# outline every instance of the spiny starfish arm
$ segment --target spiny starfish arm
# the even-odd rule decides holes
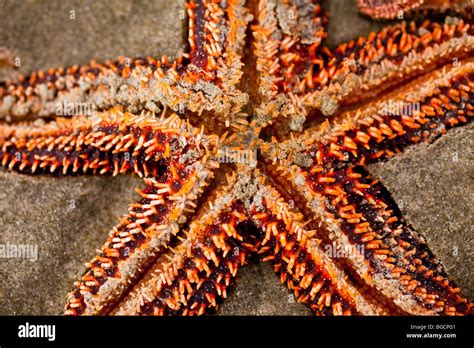
[[[404,22],[385,28],[380,33],[372,33],[366,38],[360,38],[341,45],[331,52],[326,49],[315,53],[299,42],[285,43],[274,38],[274,47],[271,58],[273,65],[265,61],[267,56],[261,54],[259,69],[262,82],[263,97],[256,118],[259,122],[265,124],[275,117],[280,117],[276,123],[276,129],[283,133],[302,130],[306,115],[314,113],[318,110],[325,115],[333,115],[339,109],[352,103],[359,103],[409,79],[430,71],[442,64],[457,62],[474,50],[474,33],[471,25],[458,19],[451,22],[441,23],[426,21],[419,25]],[[290,57],[292,59],[281,60],[278,55]],[[271,67],[271,74],[265,71]]]
[[[392,157],[410,145],[423,141],[428,141],[454,127],[463,125],[474,120],[474,60],[463,61],[459,67],[449,69],[445,68],[435,72],[419,81],[415,81],[402,92],[388,98],[372,103],[356,112],[348,112],[335,119],[336,126],[328,128],[323,141],[327,143],[321,148],[317,150],[315,160],[319,168],[327,167],[339,161],[365,164]],[[323,158],[331,158],[327,163]],[[322,153],[328,151],[328,157]]]
[[[359,120],[357,117],[350,121],[351,125],[347,124],[336,127],[325,137],[328,141],[324,147],[316,151],[315,161],[317,165],[314,170],[320,170],[324,167],[328,168],[340,161],[358,163],[363,165],[392,157],[404,150],[407,146],[424,141],[428,141],[454,127],[465,125],[474,119],[474,64],[470,63],[445,75],[436,81],[430,80],[425,85],[417,86],[421,88],[417,93],[410,96],[410,102],[406,102],[401,99],[389,100],[384,108],[379,111],[369,108],[361,112]],[[363,117],[367,112],[372,112],[369,117]],[[328,157],[322,153],[326,151],[328,152]],[[328,163],[322,158],[328,158]]]
[[[474,8],[473,0],[390,0],[357,0],[358,7],[361,12],[374,18],[383,19],[391,19],[399,17],[414,10],[428,10],[440,12],[451,11],[459,13],[463,13]]]
[[[112,314],[119,315],[201,315],[217,308],[219,300],[227,297],[227,289],[234,282],[238,269],[246,263],[246,258],[249,252],[242,244],[244,237],[237,226],[247,220],[245,212],[239,204],[233,204],[221,210],[219,214],[211,218],[207,216],[192,222],[182,242],[170,252],[162,257],[158,261],[147,274],[124,299]]]
[[[227,289],[235,277],[237,271],[243,264],[249,252],[255,248],[249,243],[251,236],[247,235],[244,226],[248,218],[242,205],[237,200],[232,192],[237,180],[237,176],[235,172],[230,176],[228,171],[218,172],[216,188],[207,196],[196,215],[187,226],[183,227],[174,242],[170,244],[170,249],[163,253],[110,314],[119,315],[194,315],[206,313],[216,308],[219,299],[227,297]]]
[[[386,296],[401,296],[394,298],[394,302],[405,311],[411,313],[423,313],[425,308],[436,313],[452,315],[457,314],[469,314],[472,310],[472,304],[459,295],[459,289],[450,284],[442,267],[432,254],[423,239],[411,230],[395,211],[394,205],[391,201],[382,185],[357,168],[351,168],[338,171],[336,169],[331,177],[337,180],[333,182],[317,183],[311,182],[310,187],[315,192],[320,192],[326,197],[325,206],[330,217],[338,220],[341,232],[348,237],[350,244],[364,246],[363,256],[369,269],[374,286]],[[364,266],[360,265],[356,260],[352,260],[353,266],[360,273]],[[381,281],[374,279],[380,275],[392,285],[388,288]],[[389,282],[396,279],[399,283]]]
[[[471,23],[456,18],[438,22],[426,20],[418,25],[413,22],[404,22],[385,28],[379,33],[373,33],[366,38],[360,38],[341,45],[333,51],[325,68],[328,73],[327,93],[336,100],[339,106],[343,106],[377,96],[381,93],[414,77],[421,75],[448,63],[456,65],[463,57],[469,57],[474,50],[474,28]],[[317,92],[313,93],[303,98],[303,102],[309,106],[317,106],[324,113],[331,115],[317,105],[322,105]]]
[[[4,123],[0,124],[0,158],[2,166],[10,169],[33,174],[41,172],[60,173],[65,174],[69,172],[76,173],[81,168],[83,172],[94,171],[102,172],[110,160],[101,155],[99,150],[85,143],[86,138],[91,131],[91,119],[84,118],[60,119],[42,126],[30,122],[26,122],[12,125]],[[71,154],[67,157],[62,157],[67,153]]]
[[[92,261],[87,264],[88,268],[81,280],[75,283],[76,288],[69,294],[64,314],[71,315],[88,315],[107,314],[119,300],[131,287],[145,268],[167,251],[170,243],[196,207],[196,200],[213,176],[212,170],[219,164],[210,159],[204,159],[187,169],[177,173],[170,167],[158,177],[145,179],[146,188],[138,191],[141,198],[138,202],[130,205],[128,214],[122,218],[120,222],[110,233],[107,241]]]
[[[443,273],[437,271],[438,265],[425,245],[393,211],[392,205],[381,192],[383,188],[353,168],[353,164],[362,165],[384,158],[392,157],[410,144],[429,139],[444,132],[449,128],[469,122],[474,116],[473,62],[469,58],[459,66],[436,71],[407,87],[406,93],[395,93],[356,112],[349,112],[336,118],[333,127],[320,127],[320,133],[313,132],[278,145],[261,144],[261,152],[266,162],[265,169],[287,195],[296,200],[299,209],[307,215],[320,218],[318,237],[328,244],[335,240],[340,248],[351,248],[355,245],[364,246],[367,253],[350,257],[351,264],[340,266],[353,275],[357,274],[357,287],[369,289],[365,293],[376,293],[392,305],[394,313],[421,313],[468,314],[472,305],[457,294],[458,290],[451,286]],[[420,107],[415,109],[383,110],[380,103],[390,101],[397,102],[409,102]]]
[[[116,61],[112,62],[99,63],[92,61],[87,65],[80,66],[76,65],[69,68],[50,69],[46,72],[42,71],[34,72],[27,77],[21,76],[18,81],[7,82],[0,86],[0,95],[3,99],[0,103],[0,117],[12,120],[35,117],[61,116],[70,109],[77,108],[81,105],[87,114],[91,108],[106,109],[118,103],[138,108],[141,100],[152,96],[149,85],[153,84],[161,90],[170,87],[164,80],[179,76],[175,70],[182,66],[182,57],[170,65],[165,57],[160,60],[151,57],[134,59],[122,57]],[[153,111],[158,111],[159,107],[154,102],[161,106],[159,98],[153,98],[147,107]]]
[[[408,0],[410,1],[402,0],[357,0],[357,4],[360,12],[375,18],[394,18],[412,10],[420,7],[424,2],[424,0]]]
[[[291,92],[284,95],[283,87],[289,75],[299,74],[303,66],[318,59],[316,52],[327,35],[325,28],[327,24],[327,19],[321,7],[321,1],[305,1],[297,4],[279,0],[259,0],[257,10],[257,24],[252,27],[254,51],[258,76],[259,97],[261,104],[256,110],[256,117],[258,126],[264,126],[280,112],[280,105],[284,103],[285,112],[296,112],[296,100]]]
[[[176,116],[156,118],[151,114],[143,113],[140,117],[115,109],[98,114],[93,118],[80,117],[67,119],[59,118],[40,126],[36,123],[29,122],[17,124],[0,124],[0,163],[5,167],[28,173],[46,172],[65,175],[71,173],[95,173],[104,174],[109,173],[114,175],[132,172],[140,176],[158,176],[162,167],[170,167],[174,173],[181,173],[185,168],[199,160],[216,146],[217,138],[204,136],[199,130],[191,127]]]
[[[218,121],[232,121],[231,112],[238,112],[247,99],[245,95],[237,90],[236,85],[241,75],[241,54],[246,25],[249,18],[241,0],[228,1],[224,3],[209,0],[189,1],[188,7],[189,19],[189,42],[191,51],[172,63],[164,56],[160,61],[152,57],[133,59],[121,58],[116,62],[107,62],[102,64],[92,61],[89,65],[35,72],[28,77],[0,85],[0,118],[15,119],[27,117],[44,117],[58,114],[72,106],[81,106],[92,107],[102,110],[119,104],[127,106],[132,112],[144,108],[156,112],[165,106],[177,111],[189,110],[195,112],[212,111],[227,116]]]
[[[466,59],[455,67],[451,66],[442,68],[412,82],[359,109],[346,112],[338,115],[330,122],[308,129],[304,134],[281,143],[264,143],[260,145],[262,154],[271,161],[279,160],[297,164],[302,167],[314,166],[312,174],[325,173],[333,167],[354,163],[365,164],[392,157],[410,145],[423,141],[428,141],[454,127],[463,125],[472,121],[474,117],[474,59]]]
[[[411,230],[401,218],[383,187],[360,170],[352,167],[332,168],[323,173],[317,171],[312,175],[295,165],[291,167],[268,163],[264,168],[272,178],[277,181],[281,192],[295,201],[298,209],[306,215],[315,218],[307,225],[316,231],[316,238],[321,239],[323,248],[331,250],[332,256],[342,250],[343,259],[333,258],[332,260],[336,265],[350,276],[356,288],[365,290],[361,293],[369,303],[380,306],[392,314],[470,314],[473,306],[458,294],[459,290],[450,284],[438,261],[433,256],[423,240]]]
[[[336,267],[320,246],[320,240],[316,238],[316,233],[307,229],[301,213],[295,212],[273,187],[263,182],[263,177],[261,177],[261,194],[263,198],[260,206],[254,210],[251,217],[261,234],[259,246],[259,252],[265,261],[271,261],[274,265],[274,269],[280,276],[280,280],[288,285],[289,289],[293,291],[298,301],[308,306],[318,315],[363,315],[387,314],[387,310],[376,303],[367,301],[365,297],[347,281],[344,273]]]

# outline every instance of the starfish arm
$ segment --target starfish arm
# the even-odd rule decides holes
[[[322,142],[326,144],[316,151],[316,162],[322,166],[335,165],[338,161],[365,164],[392,157],[410,145],[423,141],[429,141],[442,134],[451,128],[464,125],[472,121],[474,117],[474,59],[468,59],[456,67],[444,68],[434,72],[418,81],[406,86],[402,90],[387,96],[356,111],[350,111],[335,118],[333,127],[329,126],[321,133],[313,136],[313,141],[322,134]],[[328,157],[322,152],[327,151]]]
[[[364,315],[387,314],[388,310],[372,299],[366,294],[362,294],[348,281],[346,276],[334,263],[320,245],[320,241],[316,236],[316,231],[310,231],[305,227],[310,221],[304,222],[302,214],[294,211],[295,207],[291,207],[272,186],[266,183],[264,177],[260,176],[263,200],[258,209],[253,210],[251,217],[255,224],[260,230],[262,235],[260,239],[259,252],[265,261],[271,261],[274,265],[275,272],[279,273],[281,282],[287,284],[289,289],[293,291],[298,301],[308,306],[318,315]]]
[[[291,167],[268,164],[265,169],[268,174],[277,181],[281,192],[295,200],[298,209],[314,219],[307,226],[316,231],[315,237],[321,240],[322,246],[337,257],[331,260],[348,275],[356,288],[360,289],[368,302],[380,307],[390,314],[471,314],[473,304],[459,295],[459,290],[450,283],[440,265],[429,250],[422,238],[412,231],[402,219],[384,188],[377,182],[366,175],[361,167],[345,167],[320,171],[317,165],[309,168],[313,174],[296,166]],[[342,258],[338,259],[337,254],[340,249]]]
[[[0,118],[17,119],[28,117],[47,117],[52,115],[61,116],[61,112],[71,106],[104,110],[118,104],[127,106],[132,112],[144,108],[156,112],[165,106],[177,111],[188,110],[194,112],[213,111],[221,115],[226,115],[226,119],[219,118],[219,122],[230,121],[232,111],[235,115],[246,100],[246,96],[237,90],[236,85],[241,75],[241,52],[248,16],[241,0],[228,1],[224,4],[209,0],[192,1],[188,2],[189,24],[189,39],[190,51],[170,64],[165,56],[161,60],[151,57],[134,59],[122,58],[115,62],[98,63],[93,61],[88,65],[34,72],[28,77],[0,85]]]
[[[382,294],[400,313],[425,314],[435,313],[452,314],[468,314],[472,309],[471,304],[457,294],[459,290],[451,285],[423,241],[415,235],[394,211],[394,206],[382,187],[354,166],[364,166],[368,163],[393,156],[407,146],[443,133],[446,129],[472,121],[474,114],[474,91],[473,76],[474,66],[470,59],[459,66],[435,72],[421,81],[414,81],[405,93],[392,95],[387,99],[395,102],[405,101],[420,106],[415,110],[402,109],[400,113],[384,110],[378,102],[354,113],[348,113],[335,119],[333,127],[322,127],[322,132],[309,137],[303,136],[280,145],[280,153],[270,144],[262,145],[262,153],[269,159],[266,169],[273,179],[280,177],[280,188],[291,187],[293,197],[297,197],[302,211],[311,216],[328,216],[321,219],[322,229],[319,237],[328,244],[335,239],[340,248],[364,247],[363,263],[357,255],[350,255],[350,264],[343,266],[352,274],[356,274],[359,287],[367,287]],[[280,158],[296,165],[280,164],[274,158]]]
[[[318,185],[311,185],[312,190],[322,192],[322,197],[326,198],[324,206],[329,215],[337,221],[341,232],[341,239],[345,239],[342,234],[346,236],[350,244],[363,248],[364,265],[353,259],[351,264],[361,276],[365,276],[363,269],[368,268],[373,285],[388,298],[392,297],[395,304],[408,313],[436,313],[452,315],[457,314],[472,314],[472,304],[459,295],[459,290],[450,283],[441,265],[435,258],[422,238],[410,229],[400,215],[383,186],[359,168],[351,168],[333,173],[339,180]]]
[[[401,16],[414,10],[427,10],[440,12],[453,11],[451,12],[463,13],[467,12],[473,8],[473,4],[472,0],[451,0],[447,1],[443,0],[412,0],[408,1],[404,0],[356,0],[360,11],[365,14],[374,18],[383,19],[393,19]]]
[[[471,58],[460,62],[458,66],[444,67],[387,94],[383,97],[360,108],[342,113],[333,118],[331,122],[327,121],[321,125],[310,127],[301,136],[279,143],[261,143],[262,154],[269,160],[274,161],[278,158],[291,163],[296,163],[302,167],[307,167],[316,163],[317,167],[313,172],[350,163],[363,165],[392,157],[410,145],[423,141],[429,141],[454,127],[464,125],[472,121],[474,117],[474,60]]]
[[[455,64],[463,58],[468,57],[474,50],[474,27],[460,19],[449,22],[431,22],[427,20],[418,25],[413,22],[409,23],[405,22],[384,28],[381,32],[372,34],[365,38],[343,44],[335,49],[319,76],[322,80],[326,74],[328,80],[322,94],[327,93],[337,101],[338,106],[344,106],[362,101],[368,98],[378,96],[382,92],[401,84],[415,77],[431,71],[447,63]],[[318,92],[314,92],[304,99],[304,103],[311,107],[316,105],[324,114],[331,114],[320,108],[322,100],[318,97]]]
[[[192,222],[184,240],[170,252],[162,256],[146,275],[124,299],[112,314],[119,315],[201,315],[217,309],[219,300],[226,298],[229,286],[234,282],[238,270],[246,261],[248,251],[241,243],[244,239],[237,226],[247,219],[244,210],[237,205],[225,208],[210,220],[199,219]]]
[[[187,125],[175,115],[159,119],[145,113],[137,116],[114,109],[99,114],[95,119],[82,117],[65,119],[59,118],[42,126],[29,122],[17,124],[0,124],[0,163],[5,167],[28,173],[46,172],[64,175],[77,172],[106,174],[107,173],[115,175],[132,172],[140,176],[157,176],[160,168],[170,166],[176,171],[196,161],[206,153],[199,145],[215,147],[216,137],[206,137],[197,130]],[[177,158],[187,158],[181,162],[174,160]]]
[[[327,19],[321,5],[321,1],[305,1],[296,3],[277,0],[260,0],[258,2],[257,17],[258,23],[252,27],[254,51],[256,58],[256,67],[258,74],[258,85],[260,105],[255,111],[255,117],[258,126],[262,127],[279,115],[282,102],[284,113],[296,112],[297,107],[292,101],[296,103],[296,99],[291,91],[285,90],[283,86],[290,75],[301,72],[302,66],[306,65],[308,60],[314,63],[318,58],[316,52],[327,35],[326,29]]]
[[[114,309],[111,314],[120,315],[200,315],[216,309],[219,299],[227,297],[227,289],[232,283],[238,270],[245,262],[247,255],[253,248],[245,229],[247,218],[245,210],[232,193],[238,176],[234,175],[222,174],[217,180],[221,183],[205,200],[197,214],[192,219],[187,227],[180,232],[176,241],[168,250],[159,257],[153,265],[133,288]]]
[[[207,158],[185,169],[181,169],[178,174],[170,165],[160,177],[144,179],[146,186],[143,190],[139,190],[140,200],[129,207],[129,212],[110,233],[107,241],[95,257],[87,264],[87,269],[81,280],[75,283],[75,289],[69,294],[65,310],[65,315],[101,315],[109,313],[143,273],[144,269],[149,266],[158,258],[165,253],[176,238],[180,228],[194,211],[197,199],[213,176],[213,169],[219,165],[212,160]]]
[[[333,115],[348,105],[360,103],[410,79],[428,72],[446,63],[454,63],[469,55],[474,49],[473,27],[461,19],[457,19],[451,22],[442,23],[425,21],[419,25],[404,22],[385,28],[381,31],[343,44],[331,51],[326,48],[316,51],[297,40],[289,41],[273,39],[271,49],[267,49],[271,54],[257,53],[258,59],[257,68],[260,72],[262,102],[256,113],[256,119],[262,127],[277,117],[274,128],[283,135],[291,131],[301,131],[307,115]]]

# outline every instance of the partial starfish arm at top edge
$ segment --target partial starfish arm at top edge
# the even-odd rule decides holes
[[[457,18],[438,22],[425,21],[420,24],[403,22],[385,28],[377,33],[344,43],[332,50],[326,47],[318,48],[303,44],[299,36],[276,35],[279,29],[267,17],[277,16],[266,11],[261,13],[259,26],[254,30],[257,61],[257,68],[259,74],[261,101],[254,118],[259,126],[265,126],[272,122],[276,131],[284,135],[292,131],[301,131],[306,117],[318,112],[328,116],[333,115],[350,105],[360,103],[411,79],[429,72],[445,64],[455,64],[467,56],[474,50],[474,40],[472,24]]]

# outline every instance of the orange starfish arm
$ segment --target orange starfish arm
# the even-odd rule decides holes
[[[197,149],[204,145],[215,148],[217,137],[205,137],[196,129],[190,127],[175,115],[159,119],[145,113],[140,117],[114,109],[97,115],[96,119],[81,117],[67,119],[58,118],[41,126],[30,122],[11,125],[0,123],[0,161],[2,166],[28,173],[38,173],[43,172],[59,174],[79,173],[120,174],[132,172],[142,177],[157,176],[163,167],[172,167],[173,172],[181,172],[182,168],[201,159],[205,152]],[[186,162],[180,162],[175,159],[187,157]]]
[[[357,0],[358,7],[361,12],[374,18],[383,19],[390,19],[403,17],[404,14],[416,10],[427,10],[439,12],[444,12],[448,11],[460,13],[465,13],[473,10],[473,4],[472,0],[392,0]]]
[[[208,0],[192,0],[188,2],[189,26],[189,40],[190,52],[170,63],[167,57],[156,59],[152,57],[134,59],[122,58],[114,62],[99,63],[92,61],[89,65],[35,72],[28,77],[0,85],[0,118],[14,119],[32,117],[62,116],[61,112],[73,106],[93,107],[99,110],[104,110],[116,105],[126,105],[132,112],[143,108],[156,112],[160,111],[163,107],[168,107],[177,112],[187,110],[198,113],[212,110],[221,116],[215,120],[228,125],[234,122],[242,106],[247,100],[247,96],[236,89],[241,75],[241,54],[246,25],[249,18],[242,0],[219,2]]]
[[[219,164],[210,158],[210,154],[206,154],[202,159],[189,166],[176,170],[171,163],[157,176],[144,179],[146,185],[144,189],[138,191],[141,198],[138,202],[130,205],[128,214],[122,218],[120,222],[110,233],[107,241],[92,261],[87,264],[88,268],[80,281],[76,283],[76,287],[69,295],[64,314],[73,315],[82,315],[107,314],[136,282],[146,268],[166,253],[171,243],[176,240],[176,234],[194,211],[197,199],[213,176],[213,171]],[[177,161],[184,160],[187,154],[183,154]]]
[[[422,141],[426,141],[446,132],[449,128],[466,124],[474,118],[474,59],[469,59],[460,63],[458,67],[444,68],[436,71],[412,83],[401,90],[369,104],[360,109],[343,113],[334,119],[334,125],[323,132],[323,145],[316,153],[317,163],[324,166],[334,165],[337,161],[357,163],[364,165],[377,160],[389,158],[400,152],[409,145]],[[319,135],[313,135],[313,139]]]
[[[364,250],[349,254],[346,261],[335,261],[346,273],[351,275],[358,288],[366,289],[363,295],[377,292],[393,313],[430,314],[436,313],[451,314],[469,314],[472,310],[472,303],[458,295],[459,290],[450,284],[444,272],[423,241],[403,221],[382,185],[368,176],[364,168],[368,163],[391,157],[409,145],[424,140],[428,140],[452,127],[469,122],[474,116],[474,89],[473,78],[474,66],[471,60],[466,60],[458,67],[434,72],[422,81],[414,81],[405,93],[391,95],[393,99],[379,101],[335,119],[332,125],[318,134],[307,135],[279,145],[280,150],[276,150],[271,144],[262,144],[262,152],[268,159],[265,169],[278,184],[280,189],[297,201],[298,208],[307,215],[318,217],[308,226],[319,231],[318,237],[328,246],[335,240],[338,248],[354,250],[354,245]],[[418,109],[385,110],[380,106],[382,102],[391,103],[409,102]],[[283,158],[285,162],[279,163],[275,158]],[[295,150],[298,146],[302,147],[301,151]]]
[[[404,22],[384,29],[377,34],[373,33],[366,39],[362,38],[339,46],[333,51],[325,69],[328,74],[327,94],[336,100],[339,108],[378,96],[383,92],[387,90],[448,63],[455,65],[462,59],[469,56],[474,50],[474,26],[459,19],[457,21],[442,23],[425,21],[419,25]],[[318,107],[324,113],[328,113],[319,107],[322,102],[318,96],[318,91],[304,101],[305,105]],[[357,76],[353,82],[340,82]],[[331,90],[336,86],[342,90],[336,92]]]
[[[234,282],[238,269],[245,264],[249,252],[243,244],[245,238],[240,231],[240,225],[246,221],[245,211],[238,204],[234,203],[222,209],[216,215],[214,212],[193,220],[182,241],[159,260],[117,307],[112,313],[116,315],[201,315],[217,309],[220,299],[226,298],[229,286]]]
[[[266,11],[262,11],[259,18],[260,23],[255,32],[255,43],[260,85],[260,105],[256,111],[255,120],[258,125],[264,126],[273,122],[278,133],[284,135],[291,131],[301,131],[307,116],[334,115],[348,105],[362,102],[417,76],[424,74],[446,63],[456,64],[474,50],[474,34],[472,25],[459,19],[443,23],[425,21],[419,25],[404,22],[385,28],[378,33],[372,33],[366,38],[362,37],[343,44],[331,51],[327,48],[317,49],[318,44],[305,44],[300,37],[286,37],[278,32],[277,17]]]
[[[247,235],[243,226],[248,218],[242,205],[236,199],[232,190],[236,182],[236,176],[222,176],[218,180],[229,181],[207,196],[196,215],[192,217],[188,223],[184,224],[180,217],[191,212],[184,204],[185,200],[175,197],[183,193],[166,196],[155,197],[160,192],[153,192],[153,181],[141,194],[144,199],[139,204],[132,205],[130,213],[120,225],[115,228],[107,243],[102,249],[102,253],[91,262],[89,271],[71,294],[64,313],[73,315],[84,314],[140,315],[200,315],[216,307],[220,298],[225,298],[229,287],[236,275],[237,271],[244,263],[249,252],[253,251],[252,236]],[[119,243],[119,258],[123,257],[120,248],[128,247],[130,233],[128,223],[132,231],[137,229],[137,222],[140,229],[145,231],[145,239],[139,242],[144,246],[139,250],[129,250],[126,258],[118,260],[112,259],[111,264],[120,271],[117,276],[111,276],[110,283],[102,285],[103,251],[115,247],[110,244]],[[148,254],[153,260],[153,266],[146,268],[150,261],[136,261],[141,254]],[[92,284],[97,278],[102,288],[90,288],[88,284]],[[155,213],[147,213],[154,204],[157,208]],[[154,245],[155,252],[150,256],[150,245]],[[136,217],[131,214],[136,211],[144,216]],[[153,229],[148,225],[152,222],[159,227]],[[174,221],[172,230],[167,229],[172,220]],[[97,267],[99,275],[94,274]],[[190,207],[197,206],[191,203]],[[177,207],[172,209],[172,204]],[[159,207],[171,207],[165,209]]]
[[[258,79],[256,86],[259,94],[255,97],[260,103],[255,111],[256,126],[263,127],[280,115],[293,114],[300,112],[298,108],[298,101],[291,89],[286,87],[289,84],[300,83],[305,71],[312,72],[314,65],[321,62],[318,52],[327,34],[326,30],[327,18],[321,6],[321,1],[304,0],[302,5],[295,5],[294,2],[282,1],[259,0],[256,10],[257,22],[252,28],[254,53],[256,58],[256,67],[258,74]]]
[[[274,269],[279,275],[282,283],[286,283],[288,287],[295,295],[298,301],[310,307],[316,315],[362,315],[389,314],[388,310],[373,301],[368,301],[346,278],[343,272],[334,265],[321,246],[315,230],[308,230],[307,226],[310,221],[304,222],[303,215],[292,208],[268,182],[262,174],[256,172],[257,178],[260,182],[263,199],[260,207],[255,205],[252,216],[255,225],[260,231],[259,254],[261,254],[264,261],[272,261]]]

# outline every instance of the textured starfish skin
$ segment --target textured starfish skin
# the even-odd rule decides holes
[[[12,119],[20,119],[28,117],[46,117],[56,112],[58,104],[79,103],[91,103],[101,110],[118,105],[125,105],[132,111],[144,109],[155,111],[159,109],[158,105],[168,107],[176,111],[186,110],[199,113],[212,110],[218,116],[215,121],[233,123],[238,119],[239,111],[246,100],[246,95],[236,89],[236,84],[241,76],[241,55],[244,32],[249,18],[241,0],[231,0],[225,10],[215,2],[190,1],[187,7],[189,15],[189,45],[190,51],[173,62],[168,62],[167,56],[157,60],[152,57],[133,59],[122,58],[114,62],[106,62],[102,64],[92,61],[89,65],[35,72],[26,78],[22,77],[17,81],[8,83],[0,89],[2,100],[0,104],[0,115]]]
[[[392,0],[358,0],[358,5],[361,12],[374,18],[391,19],[402,16],[407,12],[410,12],[415,10],[432,11],[437,11],[441,12],[452,11],[458,13],[472,11],[473,1],[471,0]]]
[[[331,51],[324,47],[320,48],[321,40],[325,34],[321,32],[319,11],[315,10],[310,21],[315,23],[311,42],[300,32],[288,32],[280,29],[287,20],[280,16],[276,2],[268,0],[260,2],[262,9],[258,14],[258,24],[254,32],[258,70],[261,77],[261,103],[255,112],[257,124],[264,125],[275,122],[276,135],[285,135],[292,131],[301,131],[308,115],[331,115],[350,105],[362,102],[406,81],[452,61],[469,55],[474,46],[473,27],[462,20],[458,21],[440,23],[425,21],[420,24],[403,22],[384,28],[380,33],[372,33],[366,38],[362,37],[343,44]]]
[[[202,315],[215,309],[234,283],[238,272],[252,254],[272,263],[282,282],[317,315],[472,314],[472,302],[462,297],[422,238],[404,220],[382,184],[367,174],[366,165],[393,157],[412,144],[430,140],[453,127],[470,123],[474,115],[474,91],[473,30],[470,23],[456,18],[446,22],[401,23],[331,50],[323,46],[327,20],[319,1],[279,1],[263,0],[256,2],[227,1],[226,5],[215,1],[189,1],[188,8],[190,23],[189,52],[173,63],[146,58],[40,72],[0,86],[0,114],[7,122],[0,123],[0,159],[2,166],[25,173],[137,175],[145,180],[137,201],[114,228],[67,299],[65,315]],[[58,103],[91,102],[98,108],[92,116],[58,117],[53,113]],[[250,21],[254,59],[243,56],[244,37]],[[356,251],[344,257],[328,256],[324,249],[329,245]],[[383,106],[399,103],[420,106],[415,109],[396,112]],[[253,62],[258,74],[246,72]],[[250,156],[239,164],[239,156],[250,152]],[[321,124],[322,115],[331,115]],[[244,84],[252,88],[241,91]]]

